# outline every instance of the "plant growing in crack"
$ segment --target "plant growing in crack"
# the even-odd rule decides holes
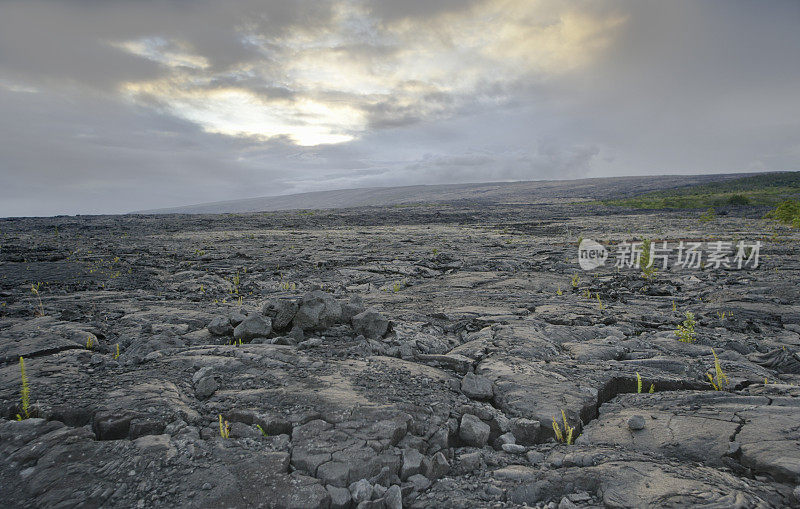
[[[697,340],[695,329],[696,322],[694,314],[688,311],[685,313],[686,319],[680,324],[679,324],[675,332],[681,342],[691,343]]]
[[[35,314],[35,316],[44,316],[43,304],[40,295],[40,291],[41,281],[31,285],[31,292],[35,295],[38,302],[38,309]]]
[[[220,413],[218,417],[219,423],[219,430],[221,438],[226,439],[230,438],[230,426],[228,420],[223,420],[223,417]]]
[[[643,384],[642,379],[639,373],[640,372],[636,372],[637,380],[637,393],[641,394],[642,392]],[[651,394],[655,392],[655,387],[654,383],[651,383],[648,393],[652,393]]]
[[[721,364],[713,348],[712,349],[712,354],[714,358],[715,375],[713,376],[709,373],[705,373],[715,391],[722,391],[728,389],[730,383],[729,379],[722,369]]]
[[[568,445],[572,445],[574,440],[573,435],[575,427],[570,427],[563,408],[561,411],[563,422],[564,429],[562,430],[557,421],[555,417],[552,418],[552,425],[557,441]]]
[[[21,409],[21,413],[16,415],[17,420],[20,421],[30,418],[30,411],[29,402],[30,392],[23,357],[19,357],[19,362],[21,377],[21,389],[20,393]]]

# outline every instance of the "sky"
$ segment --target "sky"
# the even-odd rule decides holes
[[[626,175],[719,173],[800,169],[800,3],[796,0],[567,0],[225,0],[0,0],[0,216],[110,213],[321,190],[402,185],[575,178]]]

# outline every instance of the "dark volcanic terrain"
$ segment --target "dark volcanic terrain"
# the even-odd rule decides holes
[[[571,204],[480,204],[463,201],[446,204],[205,216],[114,216],[0,220],[0,489],[5,507],[271,507],[323,508],[476,507],[786,507],[800,504],[800,260],[797,231],[772,225],[758,208],[730,208],[709,222],[699,222],[699,212],[634,212]],[[762,241],[760,267],[740,270],[669,268],[646,280],[639,270],[612,265],[588,273],[577,266],[577,247],[580,237],[608,242],[649,238],[660,241]],[[696,342],[680,342],[675,332],[688,310],[696,316]],[[20,421],[22,383],[19,356],[24,357],[31,417]],[[556,442],[552,422],[575,427],[573,445]],[[712,347],[729,382],[716,392],[706,374],[717,375]]]

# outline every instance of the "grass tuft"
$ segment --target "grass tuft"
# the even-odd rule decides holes
[[[21,375],[21,389],[20,393],[21,407],[21,414],[17,414],[17,420],[19,421],[30,418],[29,387],[25,369],[23,356],[19,358],[19,363]]]

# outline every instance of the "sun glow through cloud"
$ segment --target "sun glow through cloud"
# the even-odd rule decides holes
[[[207,132],[264,139],[281,136],[300,146],[342,143],[358,138],[373,124],[389,125],[443,117],[494,84],[524,79],[539,80],[580,67],[605,48],[625,18],[609,16],[595,17],[539,2],[498,0],[479,3],[470,10],[442,14],[440,19],[421,24],[405,20],[388,23],[374,17],[369,9],[358,3],[339,3],[328,26],[310,29],[301,27],[273,36],[253,28],[242,28],[241,42],[256,49],[264,57],[220,72],[211,72],[206,58],[190,53],[188,45],[155,37],[115,44],[120,48],[172,68],[172,76],[152,82],[129,82],[122,87],[130,98],[158,104],[161,109],[202,126]],[[278,86],[289,92],[289,97],[275,97],[257,90],[259,84],[265,87]],[[216,82],[233,83],[221,89]],[[492,94],[483,94],[489,102]]]

